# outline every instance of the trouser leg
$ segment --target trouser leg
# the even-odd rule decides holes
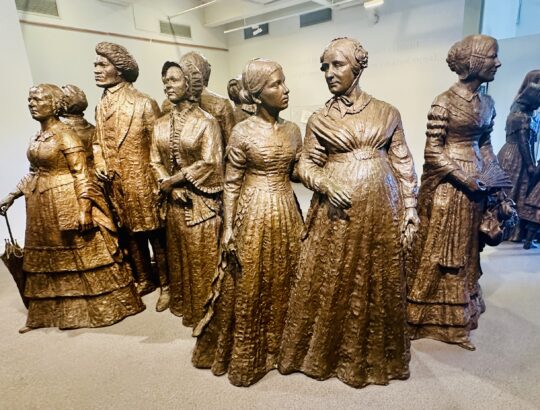
[[[536,235],[540,228],[540,224],[532,222],[527,222],[526,227],[526,233],[525,240],[523,248],[526,249],[537,248],[538,246],[532,241],[535,239]]]
[[[153,251],[157,275],[161,289],[159,298],[156,305],[156,310],[160,312],[165,310],[169,307],[170,299],[169,283],[166,248],[165,231],[161,228],[160,230],[152,231],[149,236]]]
[[[134,274],[137,284],[137,290],[140,295],[144,295],[153,291],[156,287],[152,272],[150,252],[149,247],[148,234],[145,232],[139,232],[135,233],[130,233],[129,238],[128,245],[130,256],[133,266]]]

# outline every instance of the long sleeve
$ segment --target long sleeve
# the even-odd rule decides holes
[[[221,122],[221,126],[223,134],[223,137],[225,144],[228,144],[230,139],[235,122],[234,111],[231,105],[226,100],[223,108]]]
[[[92,150],[94,162],[94,169],[106,172],[107,170],[106,164],[103,153],[102,147],[101,145],[103,136],[102,135],[102,131],[103,123],[102,125],[98,115],[100,108],[100,103],[96,108],[96,124],[95,131],[92,138]]]
[[[224,220],[224,225],[225,229],[232,228],[235,220],[237,208],[237,204],[241,189],[245,173],[247,160],[244,143],[244,136],[233,130],[229,144],[226,150],[226,157],[225,180],[223,198]]]
[[[79,139],[67,132],[62,135],[62,145],[61,150],[65,157],[70,172],[74,179],[74,186],[76,195],[78,200],[85,198],[89,198],[90,185],[86,161],[86,154],[83,146]]]
[[[416,199],[418,191],[417,178],[411,153],[406,143],[401,121],[400,119],[392,136],[388,150],[389,159],[395,174],[400,184],[400,186],[405,208],[411,208],[416,206]]]
[[[206,193],[214,193],[223,191],[223,158],[221,136],[218,123],[213,118],[204,122],[204,130],[201,137],[201,146],[200,159],[187,166],[182,167],[182,171],[188,181],[192,183],[199,190]]]
[[[159,133],[163,131],[163,127],[156,123],[153,129],[153,132],[151,137],[150,160],[150,167],[152,171],[155,181],[158,182],[167,178],[170,176],[163,162],[159,151],[158,144]]]
[[[313,114],[310,118],[306,127],[306,134],[304,140],[304,146],[297,165],[297,174],[300,181],[310,190],[322,193],[328,184],[329,182],[328,178],[325,174],[323,169],[314,163],[310,157],[309,152],[313,150],[316,145],[318,144],[317,139],[312,130],[311,123],[313,116],[318,114]]]
[[[298,182],[300,181],[298,173],[298,163],[300,159],[302,152],[302,139],[300,129],[294,124],[293,130],[292,141],[295,146],[295,157],[291,172],[291,176],[290,177],[293,182]]]
[[[430,173],[437,176],[437,178],[441,180],[452,173],[452,178],[464,184],[468,176],[455,161],[445,154],[444,149],[446,141],[449,113],[447,109],[441,106],[433,104],[428,114],[428,122],[427,124],[425,152],[424,156],[425,160],[425,168],[430,169]]]

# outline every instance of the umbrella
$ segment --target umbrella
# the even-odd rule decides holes
[[[10,238],[5,240],[5,248],[4,252],[0,257],[13,277],[17,286],[23,302],[28,309],[28,300],[24,295],[24,291],[26,280],[26,275],[23,271],[23,249],[18,244],[16,240],[14,240],[7,215],[8,214],[4,214]]]

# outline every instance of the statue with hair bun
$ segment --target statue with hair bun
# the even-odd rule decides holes
[[[540,106],[540,70],[533,70],[528,72],[524,78],[512,105],[506,121],[506,142],[497,155],[502,168],[509,174],[512,181],[513,188],[505,190],[509,197],[515,202],[520,222],[513,230],[509,236],[510,241],[519,242],[525,238],[524,249],[537,248],[533,240],[536,235],[536,230],[540,227],[531,222],[527,223],[524,217],[526,212],[526,201],[527,195],[536,179],[540,178],[540,167],[536,163],[535,152],[534,148],[537,141],[538,125],[534,120],[535,112]],[[536,219],[540,219],[540,215]]]
[[[31,88],[28,99],[31,116],[41,124],[41,129],[31,141],[27,153],[30,164],[30,172],[20,181],[15,190],[0,202],[0,213],[4,215],[16,198],[24,196],[26,201],[26,225],[23,270],[26,277],[24,295],[28,300],[28,315],[25,328],[19,329],[21,333],[43,327],[57,327],[61,329],[108,326],[143,310],[144,306],[136,290],[130,270],[118,245],[115,226],[104,198],[89,176],[86,161],[85,147],[72,129],[58,120],[70,106],[70,100],[60,88],[51,84],[42,84]]]
[[[62,87],[64,93],[66,104],[66,108],[61,117],[62,122],[72,128],[82,142],[85,149],[88,170],[90,179],[94,177],[93,156],[93,151],[92,146],[95,129],[94,125],[88,122],[84,117],[84,112],[88,106],[86,95],[80,88],[74,85],[66,85]]]
[[[233,104],[235,123],[238,123],[246,119],[250,116],[254,114],[256,107],[254,104],[242,104],[240,97],[240,93],[242,89],[242,82],[241,75],[240,75],[228,81],[227,89],[229,98]]]
[[[302,226],[302,217],[291,184],[297,177],[296,163],[301,151],[301,135],[298,126],[279,117],[280,112],[288,107],[288,93],[282,68],[277,62],[255,58],[247,64],[242,75],[242,90],[240,94],[243,103],[256,104],[258,112],[235,126],[227,147],[224,197],[224,224],[221,242],[222,255],[220,273],[213,285],[213,296],[206,315],[193,332],[198,338],[192,361],[198,368],[211,368],[215,376],[227,373],[230,383],[239,386],[250,386],[276,367],[292,282],[296,276]]]
[[[302,238],[303,242],[297,277],[292,289],[279,362],[279,371],[286,374],[298,371],[319,380],[336,377],[350,386],[359,388],[369,384],[387,385],[391,379],[408,379],[410,356],[405,311],[404,255],[417,228],[416,201],[417,181],[412,157],[406,143],[399,110],[387,103],[376,99],[358,87],[359,80],[368,63],[368,54],[356,39],[338,37],[327,46],[319,59],[329,90],[333,95],[321,110],[314,113],[308,121],[303,152],[298,163],[298,174],[302,183],[314,192]]]
[[[458,75],[458,81],[446,91],[435,98],[428,115],[425,150],[425,161],[419,198],[420,231],[413,247],[411,273],[408,277],[408,321],[413,339],[428,338],[455,344],[469,350],[476,349],[470,338],[471,331],[477,327],[479,316],[485,309],[479,279],[482,274],[480,263],[480,252],[484,245],[480,232],[480,224],[487,205],[488,193],[498,188],[486,184],[483,170],[488,169],[505,174],[500,168],[492,148],[490,134],[494,125],[495,110],[492,98],[479,92],[480,85],[494,80],[495,75],[501,64],[497,56],[498,44],[494,38],[483,35],[471,35],[454,44],[448,53],[447,62],[450,69]]]
[[[165,93],[172,106],[171,111],[157,120],[153,128],[151,154],[151,167],[159,188],[158,206],[164,221],[166,235],[170,301],[168,305],[171,313],[183,317],[184,326],[194,326],[204,317],[204,306],[209,294],[219,255],[219,235],[221,227],[221,193],[223,189],[223,158],[220,129],[216,119],[200,108],[198,104],[204,85],[202,75],[195,66],[187,62],[165,62],[162,71],[162,79]]]

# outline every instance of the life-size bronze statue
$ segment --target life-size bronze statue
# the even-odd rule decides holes
[[[532,119],[534,112],[540,105],[540,70],[533,70],[526,75],[510,109],[506,124],[506,142],[498,153],[498,159],[502,168],[510,175],[513,185],[512,189],[507,190],[508,196],[516,203],[518,214],[521,217],[526,195],[536,169],[534,154],[534,147],[536,140],[536,131],[532,125]],[[516,226],[508,239],[514,241],[520,241],[526,236],[524,226],[525,222],[523,219],[520,225]],[[525,248],[537,247],[530,239],[526,239]]]
[[[117,221],[125,238],[133,264],[139,293],[144,294],[153,291],[157,280],[153,279],[149,247],[151,243],[158,271],[161,294],[156,307],[158,311],[166,310],[169,299],[164,235],[162,231],[156,207],[156,186],[150,169],[150,141],[155,119],[159,117],[159,108],[154,100],[134,88],[132,83],[136,81],[139,72],[137,63],[124,47],[113,43],[101,42],[96,47],[97,56],[94,65],[94,70],[96,85],[104,89],[102,98],[96,109],[96,132],[93,145],[94,153],[95,173],[103,183],[115,211]]]
[[[238,386],[248,386],[256,382],[276,366],[292,281],[296,275],[302,225],[302,218],[291,184],[296,177],[295,165],[301,149],[301,134],[296,124],[279,118],[279,112],[288,107],[288,91],[281,66],[273,61],[257,59],[250,61],[244,69],[242,98],[247,103],[257,105],[257,113],[235,126],[227,148],[224,196],[224,226],[222,240],[223,252],[237,256],[240,268],[228,270],[228,274],[214,284],[214,295],[218,295],[212,315],[207,315],[194,332],[198,337],[192,360],[195,367],[210,368],[215,375],[227,373],[231,383]]]
[[[228,81],[227,90],[229,98],[234,104],[233,111],[234,115],[235,123],[238,123],[246,119],[255,113],[256,106],[247,104],[242,104],[240,97],[240,92],[242,88],[242,82],[241,75]]]
[[[62,113],[62,122],[68,125],[77,135],[83,144],[86,154],[86,159],[89,177],[93,178],[94,169],[93,164],[93,150],[92,146],[95,127],[84,118],[84,112],[88,106],[86,95],[80,88],[74,85],[66,85],[62,87],[65,96],[64,98],[66,105],[65,112]]]
[[[204,88],[200,98],[200,105],[203,110],[215,117],[219,124],[222,136],[223,143],[224,147],[228,142],[235,124],[233,109],[228,99],[217,94],[207,89],[211,72],[211,65],[205,57],[199,53],[195,52],[188,52],[182,56],[180,61],[184,62],[188,62],[196,66],[203,76]]]
[[[178,63],[166,62],[162,70],[162,78],[165,92],[174,107],[169,114],[163,116],[156,121],[152,139],[151,165],[160,188],[160,201],[165,219],[170,288],[170,312],[183,317],[183,325],[195,326],[204,316],[204,305],[211,291],[211,285],[218,261],[219,251],[219,235],[221,224],[221,192],[223,188],[223,159],[221,135],[217,121],[197,105],[204,86],[202,76],[194,65],[184,62]]]
[[[390,379],[405,379],[409,377],[409,339],[406,331],[405,310],[405,289],[403,245],[408,245],[418,222],[415,208],[417,181],[412,158],[406,143],[399,111],[389,104],[374,98],[359,88],[358,81],[368,62],[368,54],[357,40],[349,38],[334,39],[326,48],[320,59],[329,90],[333,95],[324,108],[314,113],[308,121],[303,152],[298,165],[298,174],[303,184],[315,192],[307,218],[297,278],[292,290],[278,368],[283,374],[299,371],[319,380],[336,377],[348,385],[359,388],[371,383],[387,385]],[[324,162],[312,154],[317,150],[323,154]]]
[[[15,190],[0,202],[0,213],[4,214],[16,198],[24,195],[26,202],[26,227],[23,266],[26,276],[25,295],[29,300],[27,323],[20,333],[42,327],[58,327],[62,329],[105,326],[113,324],[144,309],[144,305],[136,291],[128,264],[124,263],[115,236],[115,228],[104,200],[89,178],[85,158],[85,148],[75,133],[58,119],[64,107],[64,94],[59,87],[49,84],[42,84],[30,89],[28,101],[31,116],[41,124],[41,129],[31,141],[27,153],[30,164],[30,173],[23,178]]]
[[[458,345],[469,350],[475,349],[470,337],[470,331],[477,327],[478,318],[485,309],[480,286],[478,281],[482,273],[480,265],[480,251],[483,245],[480,240],[479,230],[487,199],[486,185],[478,176],[486,166],[498,167],[497,159],[492,149],[490,136],[495,115],[494,103],[491,97],[478,93],[481,83],[493,81],[497,70],[501,65],[497,55],[498,45],[494,38],[483,35],[475,35],[466,37],[452,46],[446,60],[450,68],[460,78],[448,90],[436,97],[428,114],[425,151],[425,161],[419,198],[420,231],[413,247],[413,264],[408,281],[408,319],[413,339],[430,338]]]

